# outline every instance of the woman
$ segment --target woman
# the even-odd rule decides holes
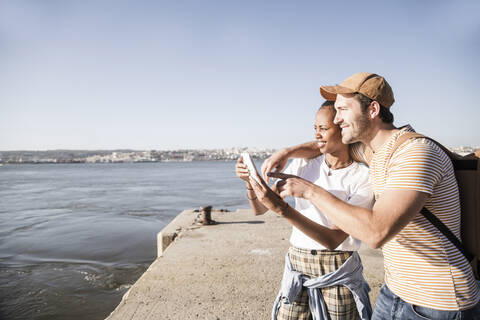
[[[368,294],[369,289],[361,273],[361,262],[356,252],[360,247],[360,242],[334,227],[330,222],[310,201],[300,198],[295,198],[295,208],[291,208],[277,193],[283,189],[286,182],[280,181],[271,190],[262,179],[260,184],[249,178],[249,172],[240,157],[236,166],[236,175],[246,182],[247,195],[254,213],[258,215],[271,210],[285,217],[293,226],[290,241],[290,246],[286,258],[286,267],[281,289],[272,313],[272,319],[307,319],[319,317],[333,319],[367,319],[372,314]],[[315,137],[322,155],[310,160],[294,159],[284,172],[286,177],[294,175],[321,186],[339,198],[352,204],[371,208],[374,200],[368,179],[368,168],[363,164],[353,161],[349,153],[349,148],[341,142],[341,132],[339,127],[333,123],[335,112],[332,102],[326,101],[317,112],[315,119]],[[290,276],[302,284],[297,288],[289,282]]]

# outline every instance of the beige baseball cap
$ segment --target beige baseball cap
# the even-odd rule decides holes
[[[395,101],[392,89],[386,80],[379,75],[365,72],[360,72],[352,75],[338,85],[334,86],[320,86],[320,94],[327,100],[333,101],[336,100],[336,95],[344,93],[360,93],[371,99],[376,101],[385,107],[390,108]]]

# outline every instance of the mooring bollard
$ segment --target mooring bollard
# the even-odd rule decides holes
[[[198,217],[200,221],[198,222],[201,223],[203,225],[209,225],[216,224],[216,222],[215,221],[211,219],[211,215],[212,207],[210,204],[209,206],[203,207],[202,206],[200,210],[201,212]]]

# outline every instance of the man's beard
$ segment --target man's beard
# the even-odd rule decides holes
[[[367,115],[362,113],[355,121],[356,126],[355,127],[349,126],[350,130],[351,129],[348,133],[344,135],[344,132],[342,128],[342,142],[345,144],[350,144],[361,141],[362,142],[367,138],[369,125],[369,120]]]

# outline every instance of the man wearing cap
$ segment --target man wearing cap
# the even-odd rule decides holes
[[[328,100],[335,100],[336,115],[334,122],[341,126],[343,143],[352,144],[351,152],[355,158],[370,159],[370,177],[376,200],[372,209],[353,206],[342,201],[320,187],[298,177],[284,176],[280,173],[269,173],[271,177],[286,178],[286,182],[280,191],[282,196],[292,196],[310,200],[340,229],[374,248],[382,248],[384,258],[385,280],[374,308],[373,319],[480,319],[480,292],[468,262],[454,245],[419,212],[425,207],[444,223],[456,236],[460,239],[460,207],[457,184],[450,158],[431,140],[423,138],[409,139],[392,152],[396,141],[405,133],[414,131],[411,126],[396,128],[393,124],[393,116],[390,109],[394,102],[393,92],[387,81],[380,75],[362,72],[354,74],[337,86],[321,86],[320,91],[322,96]],[[288,158],[311,158],[319,155],[318,142],[311,142],[281,150],[270,157],[262,166],[262,174],[267,179],[267,172],[282,170]],[[289,209],[283,214],[291,214]]]

